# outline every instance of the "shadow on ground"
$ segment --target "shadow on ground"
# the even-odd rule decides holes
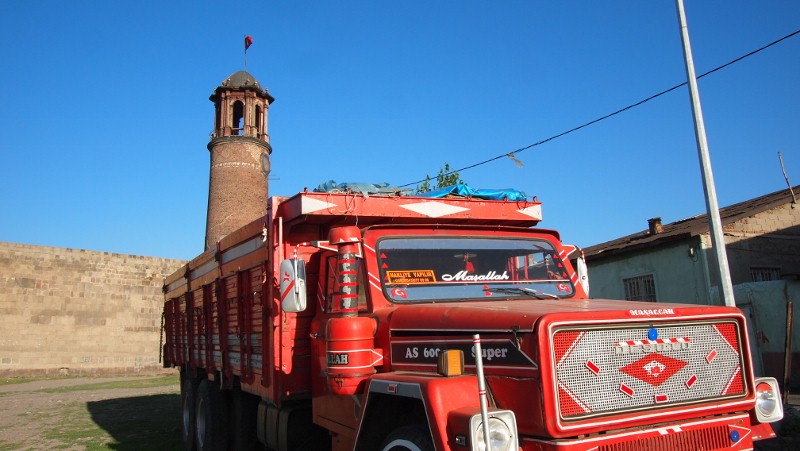
[[[179,431],[180,409],[180,394],[162,394],[146,396],[120,398],[87,402],[87,408],[93,421],[113,438],[114,442],[106,444],[109,449],[121,451],[167,451],[183,449]],[[800,413],[795,409],[787,409],[786,417],[778,428],[779,436],[774,439],[756,442],[755,451],[800,450]]]
[[[183,448],[180,439],[179,430],[180,394],[162,394],[148,396],[120,398],[88,402],[87,407],[93,421],[113,438],[114,442],[107,444],[108,448],[121,451],[158,450],[179,450]]]

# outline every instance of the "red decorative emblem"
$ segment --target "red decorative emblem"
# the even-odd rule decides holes
[[[657,403],[664,403],[668,401],[669,399],[667,394],[656,394],[654,397],[654,402]]]
[[[407,298],[407,293],[405,290],[398,288],[393,288],[391,292],[392,297]]]
[[[594,363],[590,360],[586,362],[586,368],[590,370],[593,374],[598,375],[599,375],[600,371],[600,368]]]
[[[696,375],[692,375],[686,382],[687,389],[688,388],[692,388],[692,386],[696,383],[698,379]]]
[[[630,387],[623,383],[623,384],[620,385],[620,391],[627,395],[627,396],[632,397],[634,396],[634,390]]]
[[[655,353],[651,353],[621,368],[620,371],[649,384],[656,387],[661,385],[676,373],[686,366],[687,362],[659,354]]]
[[[717,349],[712,349],[710,353],[707,355],[706,359],[709,364],[715,359],[718,354],[716,350]]]

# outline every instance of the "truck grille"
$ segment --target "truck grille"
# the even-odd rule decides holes
[[[573,420],[615,413],[653,409],[680,404],[691,404],[723,398],[735,398],[745,395],[744,377],[742,373],[741,336],[738,323],[731,321],[714,323],[643,325],[628,326],[623,328],[607,327],[559,328],[553,335],[553,354],[560,415],[562,419]]]
[[[599,446],[597,451],[638,451],[642,450],[657,451],[689,451],[727,449],[732,445],[728,432],[728,428],[724,426],[718,426],[710,428],[681,432],[653,437],[638,438],[632,440]]]

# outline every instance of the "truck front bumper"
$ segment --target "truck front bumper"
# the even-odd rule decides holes
[[[776,437],[769,424],[752,423],[748,413],[741,413],[660,425],[656,427],[616,431],[567,439],[550,440],[527,437],[521,437],[520,448],[525,451],[590,451],[609,451],[663,449],[678,451],[717,450],[752,450],[754,441]]]

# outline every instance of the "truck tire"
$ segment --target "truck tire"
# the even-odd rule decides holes
[[[195,411],[196,420],[195,425],[195,446],[197,451],[207,451],[224,450],[226,446],[225,414],[221,391],[211,383],[208,379],[203,379],[198,388],[197,399]]]
[[[434,447],[427,427],[423,425],[411,425],[397,428],[389,434],[380,447],[380,451],[434,451]]]
[[[251,394],[244,392],[238,386],[227,392],[228,408],[228,446],[231,451],[252,451],[258,442],[256,431],[258,405],[259,399]]]
[[[182,381],[181,388],[181,406],[182,412],[180,428],[182,441],[184,445],[185,451],[194,451],[195,428],[196,414],[195,416],[196,398],[196,385],[193,379],[182,374],[181,377]]]

